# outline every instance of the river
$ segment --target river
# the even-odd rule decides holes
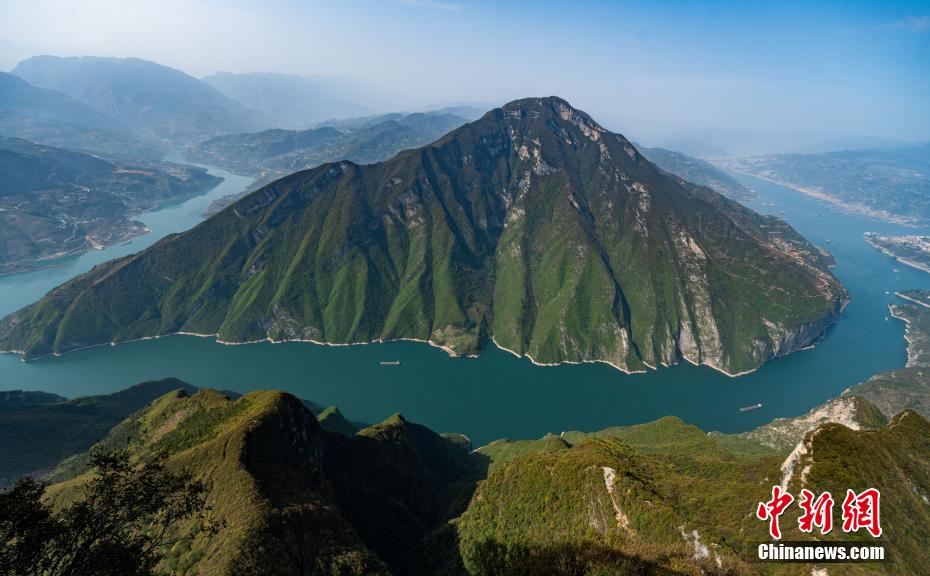
[[[841,214],[793,190],[748,176],[736,176],[760,195],[749,207],[783,217],[811,241],[830,250],[837,259],[836,274],[853,296],[840,321],[816,347],[778,359],[749,375],[733,379],[707,368],[684,364],[643,374],[625,375],[603,364],[540,367],[492,346],[478,359],[457,359],[425,344],[402,342],[341,347],[297,343],[224,346],[202,337],[178,336],[92,349],[26,363],[11,355],[0,355],[0,389],[44,390],[70,397],[115,391],[144,380],[175,376],[197,386],[237,390],[282,389],[324,405],[337,405],[352,421],[377,422],[395,412],[440,431],[463,432],[479,444],[498,438],[532,438],[568,430],[596,430],[609,426],[645,422],[673,414],[708,431],[742,432],[777,418],[801,414],[875,373],[903,366],[906,358],[903,323],[889,317],[887,307],[899,289],[930,288],[930,275],[897,263],[863,242],[862,233],[872,230],[884,234],[929,233],[854,215]],[[34,301],[50,288],[104,260],[139,250],[166,234],[194,226],[211,200],[242,190],[250,180],[211,168],[210,172],[226,179],[209,194],[138,217],[153,231],[128,245],[87,253],[62,268],[0,277],[0,315]],[[762,402],[763,408],[742,414],[738,408]],[[381,361],[400,361],[400,366],[380,366]]]

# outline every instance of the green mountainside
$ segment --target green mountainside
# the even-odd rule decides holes
[[[362,428],[361,427],[347,420],[338,408],[333,406],[325,409],[316,415],[322,428],[328,431],[342,434],[351,437]]]
[[[290,395],[274,392],[256,392],[234,400],[209,389],[193,395],[180,391],[168,394],[116,427],[99,446],[105,448],[129,447],[138,458],[165,449],[173,466],[188,467],[211,487],[207,503],[225,527],[217,536],[176,547],[165,561],[165,568],[193,574],[389,574],[388,565],[398,569],[409,559],[414,546],[446,516],[446,509],[456,501],[454,485],[467,473],[470,457],[466,449],[398,416],[349,436],[325,431],[303,403]],[[51,487],[50,497],[67,499],[79,484],[89,459],[76,458],[64,464],[53,477],[66,481]]]
[[[170,391],[178,389],[196,390],[175,378],[139,384],[114,394],[78,398],[71,400],[52,394],[42,392],[0,391],[0,486],[26,475],[41,475],[50,471],[65,458],[84,451],[107,435],[115,425],[153,400]]]
[[[844,494],[847,487],[874,486],[882,491],[882,524],[890,559],[884,564],[832,565],[829,574],[924,574],[930,565],[922,549],[930,532],[930,510],[924,502],[930,491],[930,423],[913,411],[856,430],[839,424],[818,422],[802,433],[801,450],[766,445],[751,438],[707,434],[670,416],[649,424],[613,428],[595,433],[567,432],[533,441],[497,441],[470,453],[467,445],[396,416],[354,434],[326,431],[302,401],[280,392],[255,392],[234,400],[210,389],[195,393],[179,390],[168,393],[117,425],[95,449],[128,449],[135,459],[167,450],[169,467],[187,469],[209,486],[208,503],[221,531],[174,545],[160,567],[186,574],[443,574],[447,575],[536,574],[618,575],[635,574],[811,574],[812,565],[754,564],[755,542],[767,540],[766,524],[752,516],[757,502],[766,500],[773,484]],[[70,502],[90,472],[88,454],[66,460],[54,473],[48,495],[53,501]],[[794,507],[781,519],[786,540],[809,539],[798,532]],[[825,539],[871,539],[835,531]]]
[[[499,345],[541,363],[603,361],[628,371],[686,360],[736,374],[817,341],[837,316],[849,296],[828,270],[831,259],[777,218],[761,216],[712,191],[669,176],[644,159],[627,140],[600,127],[585,114],[554,97],[516,101],[454,131],[429,146],[400,153],[389,161],[365,167],[342,161],[286,177],[246,197],[188,232],[167,237],[139,254],[106,263],[50,292],[44,299],[0,321],[0,349],[21,351],[26,358],[174,332],[217,334],[222,341],[307,340],[341,343],[403,338],[427,340],[456,354],[477,354],[492,337]]]
[[[131,216],[154,208],[165,202],[201,193],[217,185],[221,180],[196,167],[158,162],[126,164],[71,150],[39,145],[20,139],[0,136],[0,172],[5,176],[0,183],[0,274],[38,268],[61,256],[120,242],[147,231],[141,223],[131,220]]]
[[[427,144],[466,122],[465,118],[445,113],[430,112],[426,113],[403,114],[397,113],[325,123],[311,129],[299,131],[278,129],[266,130],[261,132],[220,136],[202,143],[187,153],[188,159],[221,167],[233,172],[256,177],[252,185],[240,194],[216,200],[207,211],[208,216],[214,214],[235,201],[284,176],[298,171],[316,167],[326,162],[347,160],[360,164],[369,164],[385,160],[403,150]]]
[[[277,175],[281,176],[314,167],[330,161],[347,160],[360,164],[370,164],[388,159],[402,150],[427,144],[465,123],[465,119],[450,114],[430,113],[414,113],[403,115],[388,115],[381,121],[366,123],[354,129],[339,129],[328,125],[301,131],[276,129],[253,133],[220,136],[202,143],[187,155],[192,159],[222,167],[238,173],[257,176]]]

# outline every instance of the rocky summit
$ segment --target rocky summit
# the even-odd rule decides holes
[[[685,360],[733,374],[755,369],[768,360],[815,343],[841,311],[849,295],[828,270],[833,261],[781,220],[756,213],[716,193],[665,172],[646,160],[626,138],[608,131],[560,98],[515,100],[423,147],[402,152],[391,159],[371,166],[339,161],[287,176],[246,197],[188,232],[167,237],[147,250],[96,267],[0,322],[0,349],[19,351],[26,359],[92,346],[180,332],[217,335],[221,341],[292,340],[350,343],[407,338],[428,341],[456,355],[478,354],[489,341],[540,363],[602,361],[629,372]]]

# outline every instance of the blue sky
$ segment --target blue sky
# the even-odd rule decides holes
[[[364,85],[374,105],[382,109],[410,109],[452,102],[501,102],[530,95],[559,94],[589,112],[605,126],[652,143],[691,133],[738,133],[813,140],[852,135],[911,140],[930,140],[930,0],[922,2],[497,2],[478,0],[378,0],[326,2],[287,0],[163,0],[155,3],[136,0],[0,0],[0,66],[7,68],[34,52],[144,57],[200,76],[217,71],[271,71],[347,77]]]

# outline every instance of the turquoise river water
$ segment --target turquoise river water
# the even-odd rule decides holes
[[[760,194],[749,207],[783,217],[811,241],[830,250],[837,259],[836,274],[854,297],[840,320],[817,347],[778,359],[749,375],[731,378],[704,367],[684,364],[643,374],[626,375],[602,364],[540,367],[492,346],[477,359],[449,358],[442,350],[411,342],[334,347],[300,343],[223,346],[206,337],[178,336],[92,349],[27,363],[12,355],[0,355],[0,389],[44,390],[70,397],[115,391],[145,380],[175,376],[198,386],[247,391],[258,389],[282,389],[324,405],[338,405],[351,420],[375,423],[397,411],[438,431],[463,432],[479,444],[498,438],[530,438],[571,429],[591,431],[609,426],[644,422],[672,414],[707,430],[734,432],[747,430],[776,418],[800,414],[875,373],[904,365],[906,357],[902,323],[888,316],[887,305],[895,300],[894,290],[930,287],[930,274],[901,265],[867,245],[861,237],[866,230],[887,233],[929,233],[835,211],[795,191],[754,178],[737,177]],[[211,200],[242,190],[250,180],[218,169],[210,170],[226,180],[210,193],[139,217],[152,231],[128,245],[87,253],[54,269],[0,277],[0,316],[33,302],[51,288],[105,260],[140,250],[166,234],[192,227]],[[763,408],[742,414],[739,407],[762,402]],[[401,362],[400,366],[380,366],[384,360]]]

